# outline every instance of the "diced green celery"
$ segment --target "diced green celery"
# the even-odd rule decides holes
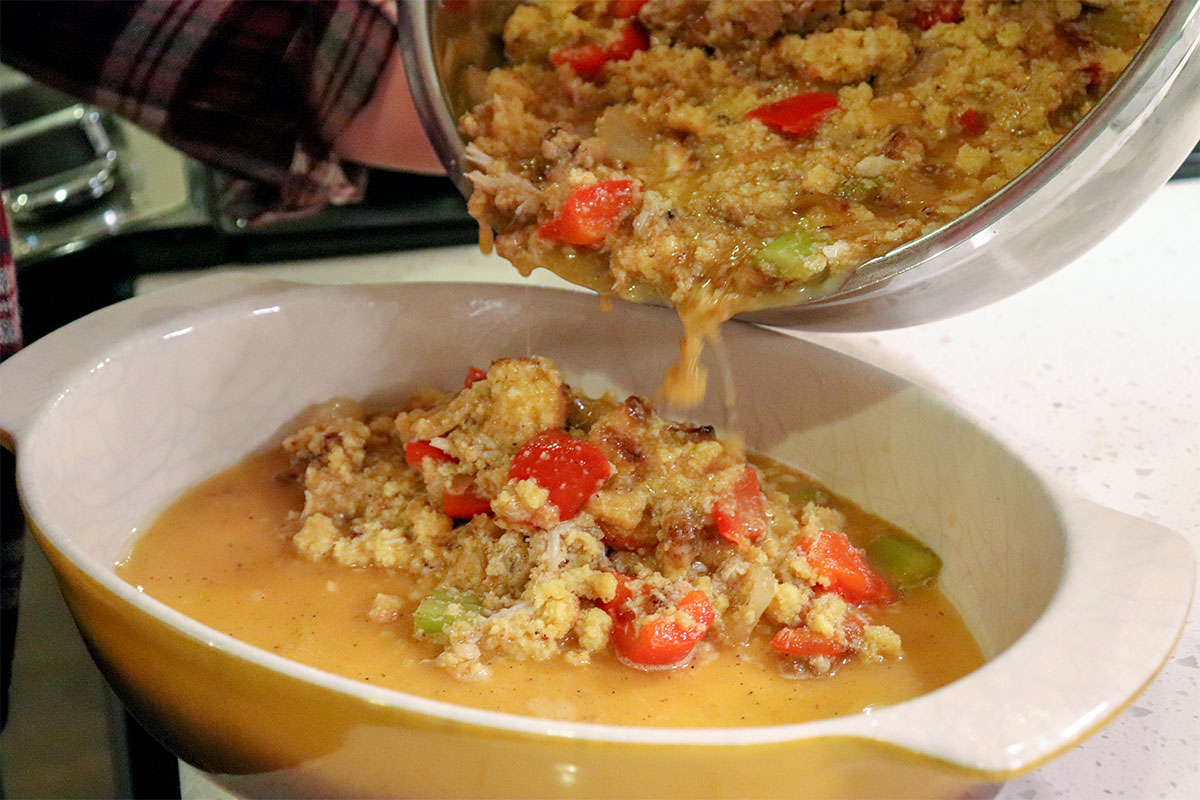
[[[616,407],[613,402],[602,398],[595,399],[584,396],[572,396],[568,405],[567,418],[568,426],[586,431],[590,429],[597,420]]]
[[[904,533],[892,533],[875,539],[865,548],[868,561],[888,582],[894,589],[903,590],[929,585],[935,581],[943,563],[936,553],[918,540]]]
[[[1092,41],[1105,46],[1128,49],[1138,44],[1139,38],[1131,19],[1120,9],[1112,7],[1088,9],[1080,19],[1084,24],[1087,37]]]
[[[834,194],[845,200],[863,203],[875,201],[880,197],[884,185],[879,178],[869,177],[854,177],[844,181],[834,189]]]
[[[826,266],[825,258],[815,251],[816,235],[806,230],[798,230],[775,237],[765,244],[758,254],[759,265],[767,272],[778,277],[793,280],[806,280],[819,274]]]
[[[482,606],[478,596],[451,588],[437,589],[422,600],[414,614],[414,627],[421,633],[435,639],[444,637],[446,628],[455,622],[480,613]]]
[[[784,490],[792,504],[798,509],[802,509],[810,502],[820,505],[825,505],[829,500],[828,495],[820,489],[814,486],[795,485],[785,487]]]

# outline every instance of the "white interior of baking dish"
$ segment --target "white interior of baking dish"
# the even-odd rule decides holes
[[[968,767],[995,772],[1020,769],[1069,745],[1110,717],[1139,692],[1169,654],[1190,603],[1193,559],[1181,536],[1062,494],[972,421],[916,387],[881,370],[794,338],[735,323],[723,332],[738,396],[738,424],[752,446],[807,471],[839,493],[920,536],[944,557],[943,587],[980,642],[989,662],[968,677],[922,698],[852,717],[788,726],[709,730],[673,730],[573,724],[467,709],[377,688],[303,667],[214,632],[140,594],[117,578],[112,569],[138,531],[183,490],[279,437],[306,407],[336,395],[359,397],[382,407],[421,386],[456,386],[466,365],[485,365],[496,357],[537,353],[553,358],[579,388],[651,395],[677,351],[678,321],[665,310],[623,305],[603,315],[594,296],[573,292],[500,286],[440,284],[357,287],[307,287],[224,275],[107,308],[41,341],[4,365],[0,425],[17,442],[19,477],[26,510],[53,544],[119,596],[196,637],[239,656],[367,699],[472,722],[533,732],[628,741],[741,744],[822,735],[853,735],[881,739]],[[722,426],[727,421],[720,390],[693,417]]]

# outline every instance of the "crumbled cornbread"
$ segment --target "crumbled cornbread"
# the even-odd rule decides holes
[[[699,315],[723,319],[743,309],[794,301],[837,288],[860,265],[957,218],[1021,174],[1080,120],[1116,80],[1159,20],[1168,0],[774,0],[650,0],[640,3],[587,0],[529,0],[512,13],[503,35],[508,63],[476,78],[471,108],[459,121],[474,168],[470,212],[495,234],[495,249],[525,274],[544,266],[580,283],[632,299],[667,299],[682,311],[692,332],[704,333]]]
[[[402,595],[379,593],[364,614],[382,624],[412,624],[414,635],[438,644],[436,663],[465,681],[486,679],[490,660],[500,657],[540,661],[558,657],[581,667],[610,646],[629,665],[649,669],[677,666],[701,652],[709,659],[758,635],[801,630],[842,654],[872,658],[899,654],[899,639],[884,626],[867,624],[871,606],[892,601],[891,595],[851,596],[843,584],[845,567],[812,549],[845,541],[843,515],[809,497],[794,500],[770,475],[748,463],[741,449],[720,439],[712,428],[663,420],[644,399],[589,398],[572,390],[552,363],[541,358],[499,359],[455,394],[427,393],[398,413],[366,417],[356,410],[322,414],[283,443],[306,495],[292,542],[301,554],[354,567],[375,566],[411,576],[420,604]],[[827,671],[837,660],[779,645],[784,658],[808,659]]]

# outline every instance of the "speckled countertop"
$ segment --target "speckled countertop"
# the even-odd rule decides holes
[[[981,420],[1043,472],[1087,498],[1184,533],[1200,558],[1200,179],[1169,184],[1090,253],[1047,280],[1011,298],[957,318],[887,333],[805,335],[810,339],[884,367],[951,400]],[[1119,797],[1142,798],[1200,798],[1200,613],[1195,602],[1177,648],[1150,687],[1118,718],[1075,749],[1039,769],[997,788],[994,796],[1007,800]],[[255,269],[287,278],[321,281],[447,280],[520,281],[512,269],[467,247],[454,249]],[[183,770],[184,797],[214,796],[213,787],[189,769]],[[142,289],[148,290],[173,276],[148,279]]]
[[[1033,464],[1088,499],[1163,525],[1186,536],[1200,559],[1200,179],[1169,184],[1094,250],[1047,280],[1011,298],[951,320],[880,334],[808,337],[884,367],[946,397],[987,424]],[[1200,611],[1194,591],[1192,611],[1178,645],[1159,676],[1127,711],[1083,744],[1044,767],[1003,786],[998,795],[1003,800],[1058,798],[1200,798]]]

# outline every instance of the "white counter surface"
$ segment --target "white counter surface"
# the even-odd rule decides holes
[[[943,396],[976,416],[1044,472],[1090,500],[1161,524],[1185,535],[1200,558],[1200,179],[1167,185],[1097,248],[1051,278],[1005,301],[949,320],[886,333],[805,335],[810,339],[887,368]],[[1185,631],[1160,675],[1123,714],[1080,746],[1043,767],[997,788],[1002,800],[1119,797],[1146,799],[1200,798],[1200,612],[1195,601]],[[308,281],[466,280],[520,282],[521,278],[506,263],[479,255],[472,247],[315,263],[256,267],[255,271]],[[211,796],[213,787],[186,767],[183,771],[185,797]],[[174,277],[146,278],[142,290],[149,290]],[[539,274],[537,283],[558,283]]]

